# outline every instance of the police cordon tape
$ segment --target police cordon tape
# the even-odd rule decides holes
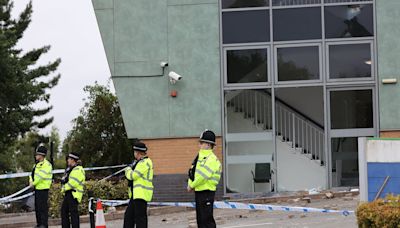
[[[24,199],[33,195],[34,195],[34,192],[30,192],[30,193],[25,194],[21,196],[9,199],[3,200],[0,199],[0,204],[5,204],[20,200]]]
[[[30,187],[28,186],[24,188],[17,192],[5,197],[1,198],[0,197],[0,202],[5,201],[14,197],[15,196],[16,196],[30,189]]]
[[[20,172],[22,173],[18,173],[2,174],[0,175],[0,179],[7,179],[21,177],[26,177],[32,174],[30,173],[32,172]],[[100,167],[92,167],[84,168],[85,171],[92,171],[97,170],[110,169],[126,167],[127,165],[123,164],[125,165],[106,166]],[[53,170],[52,174],[57,174],[64,173],[65,170],[63,169],[56,169],[58,170]]]
[[[12,198],[30,189],[29,185],[19,191],[8,196],[0,198],[0,204],[5,204],[16,201],[24,199],[33,195],[34,194],[33,192],[14,198]],[[84,168],[85,171],[91,171],[107,169],[122,168],[122,167],[124,168],[100,180],[101,181],[108,179],[124,171],[127,166],[127,165],[123,164],[125,165],[106,166],[100,167],[92,167]],[[4,179],[22,177],[31,175],[31,172],[23,172],[25,173],[20,173],[6,174],[0,175],[0,179]],[[53,170],[52,174],[57,174],[64,173],[65,170],[61,169],[57,169],[59,170]]]
[[[251,210],[274,211],[299,212],[306,212],[329,213],[338,213],[347,216],[354,213],[354,211],[348,210],[335,210],[315,208],[305,207],[283,206],[276,205],[258,204],[250,204],[234,202],[220,201],[214,201],[214,208],[219,209],[234,209]],[[150,202],[149,205],[156,206],[166,206],[187,207],[195,207],[195,202]],[[129,200],[101,200],[104,205],[109,206],[119,206],[128,204]]]

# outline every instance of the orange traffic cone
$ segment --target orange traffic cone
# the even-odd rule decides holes
[[[104,214],[102,205],[101,200],[99,200],[97,201],[96,214],[96,218],[95,227],[98,228],[106,228],[106,226]]]

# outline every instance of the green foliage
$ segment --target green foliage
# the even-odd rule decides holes
[[[0,164],[3,164],[3,169],[9,172],[24,171],[31,171],[34,164],[34,156],[36,147],[41,143],[43,143],[49,148],[49,152],[47,158],[50,162],[50,145],[49,141],[54,141],[54,153],[55,163],[59,163],[59,167],[55,166],[55,168],[65,168],[65,158],[56,156],[60,154],[59,146],[60,148],[60,140],[57,128],[53,127],[50,135],[46,136],[40,135],[38,132],[34,131],[26,133],[23,137],[19,138],[16,142],[3,153],[0,153],[0,161],[7,161]],[[4,180],[0,180],[0,196],[8,195],[21,189],[28,185],[28,178],[17,178]]]
[[[358,226],[362,228],[389,228],[400,227],[400,196],[389,195],[384,199],[379,199],[375,201],[368,203],[363,203],[358,206],[356,214],[357,216]]]
[[[51,76],[57,69],[60,63],[60,59],[42,66],[38,66],[37,62],[41,56],[49,51],[50,47],[46,46],[26,52],[16,47],[24,32],[31,22],[32,6],[30,2],[16,20],[11,17],[13,5],[10,0],[0,0],[0,130],[0,152],[4,152],[8,147],[12,146],[16,139],[25,133],[33,129],[44,128],[52,122],[54,118],[45,118],[39,121],[37,117],[42,117],[51,111],[51,106],[39,109],[32,108],[32,105],[36,102],[49,102],[50,95],[47,91],[57,85],[60,75],[55,76]],[[2,165],[0,170],[7,170]]]
[[[88,214],[88,190],[93,191],[95,200],[98,198],[103,199],[119,199],[123,200],[128,199],[128,194],[127,189],[128,189],[126,181],[121,181],[116,183],[109,181],[87,181],[85,185],[85,192],[83,196],[82,201],[79,205],[79,211],[81,215]],[[60,212],[63,199],[63,194],[61,194],[61,186],[58,182],[57,184],[53,184],[50,190],[49,197],[49,216],[54,218],[56,217],[60,217]]]
[[[78,117],[73,120],[73,128],[68,134],[63,145],[63,153],[78,152],[81,156],[84,166],[95,166],[128,163],[132,160],[133,156],[132,149],[125,130],[117,97],[109,91],[107,87],[96,84],[92,86],[86,86],[84,90],[88,94],[88,98]]]
[[[278,60],[279,80],[283,81],[292,80],[294,78],[309,79],[313,79],[314,75],[311,74],[307,68],[298,66],[292,61],[285,61],[282,56],[283,55],[278,55]]]

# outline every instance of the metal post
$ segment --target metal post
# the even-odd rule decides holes
[[[54,167],[54,141],[51,141],[50,144],[50,162],[53,167]]]
[[[89,201],[89,205],[88,205],[90,221],[90,226],[91,228],[95,228],[95,217],[94,202],[93,193],[92,191],[88,191]]]
[[[292,113],[292,130],[293,134],[292,141],[292,148],[296,148],[296,136],[295,131],[296,133],[295,129],[296,131],[295,120],[295,115],[296,114]]]
[[[257,128],[258,126],[258,115],[259,117],[258,113],[258,109],[257,106],[258,108],[257,98],[257,94],[255,91],[254,96],[254,104],[255,102],[254,109],[255,110],[254,113],[255,113],[254,116],[254,123],[256,126]]]

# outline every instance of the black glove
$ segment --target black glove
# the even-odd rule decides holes
[[[137,160],[134,160],[133,163],[132,163],[129,165],[127,165],[133,169],[134,169],[134,168],[137,164]]]

